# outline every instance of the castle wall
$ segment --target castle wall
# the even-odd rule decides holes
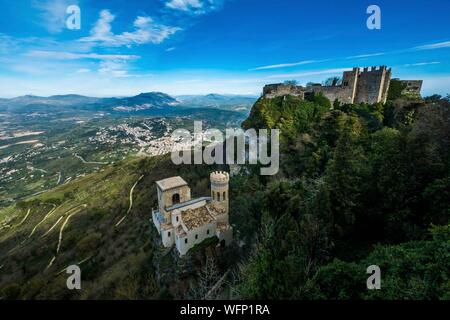
[[[288,95],[298,96],[304,99],[304,88],[300,86],[291,85],[283,84],[279,83],[281,84],[273,84],[265,86],[263,90],[263,95],[267,98],[274,98],[279,96]]]
[[[373,67],[369,70],[368,68],[364,68],[362,72],[359,74],[358,79],[356,94],[355,98],[354,103],[367,103],[372,104],[380,102],[386,102],[389,85],[391,78],[391,69],[388,70],[383,66],[379,68]]]
[[[391,70],[384,66],[379,67],[365,68],[364,69],[354,68],[350,71],[344,71],[342,84],[338,86],[326,86],[316,85],[306,88],[299,86],[284,84],[274,84],[265,86],[263,91],[265,98],[273,98],[279,96],[290,95],[299,96],[304,99],[305,94],[310,92],[321,93],[333,103],[336,99],[343,103],[367,103],[372,104],[380,102],[385,103],[387,99],[388,92],[392,74]],[[406,92],[420,94],[422,82],[417,80],[406,81],[407,87]]]
[[[161,234],[163,246],[167,248],[171,247],[174,245],[175,241],[175,232],[173,228],[168,228],[170,229],[162,230],[161,229]]]
[[[421,80],[400,80],[406,87],[403,91],[402,93],[405,94],[413,94],[420,95],[423,83],[423,81]]]
[[[175,243],[178,250],[181,256],[185,255],[188,251],[198,244],[209,238],[216,236],[216,232],[217,222],[213,221],[212,223],[201,226],[198,228],[191,230],[186,233],[186,236],[182,237],[176,236]],[[196,234],[198,237],[197,239],[195,238]],[[207,233],[209,229],[209,234]],[[185,242],[187,238],[187,243]]]
[[[233,238],[233,228],[230,226],[229,228],[225,230],[221,230],[217,229],[216,234],[219,240],[219,243],[223,241],[225,242],[225,245],[229,245],[232,242]]]
[[[356,94],[358,78],[360,72],[359,68],[355,67],[351,71],[347,71],[343,73],[343,77],[342,86],[345,91],[345,95],[343,98],[342,102],[347,103],[354,103],[355,98]]]
[[[333,86],[315,86],[311,88],[311,91],[315,93],[321,93],[330,100],[331,104],[332,103],[336,100],[338,100],[343,103],[352,103],[353,101],[353,88],[351,87]]]
[[[178,194],[180,195],[180,203],[186,202],[190,200],[191,200],[191,191],[189,187],[187,186],[184,186],[180,187],[165,191],[164,192],[157,188],[158,192],[158,197],[159,209],[162,214],[164,214],[166,221],[170,221],[171,217],[170,218],[170,213],[167,213],[165,209],[172,206],[173,204],[172,199],[173,195]]]

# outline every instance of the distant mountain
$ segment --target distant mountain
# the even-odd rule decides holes
[[[96,102],[101,99],[97,98],[87,97],[79,95],[75,95],[58,95],[47,97],[43,97],[31,95],[27,95],[14,98],[10,99],[4,99],[0,100],[0,105],[8,104],[9,105],[15,105],[19,107],[23,106],[32,105],[38,105],[40,104],[45,105],[64,106],[68,106],[82,103],[84,104],[88,103],[88,104]]]
[[[10,99],[4,99],[0,100],[0,111],[5,111],[14,113],[35,112],[68,112],[78,110],[90,111],[123,112],[130,112],[146,110],[154,108],[161,108],[175,106],[179,104],[176,99],[166,94],[159,92],[152,92],[148,93],[142,93],[134,97],[118,98],[98,98],[72,94],[68,95],[58,95],[47,97],[42,97],[30,95],[22,96]]]
[[[251,107],[257,98],[248,96],[211,94],[205,95],[191,95],[179,96],[175,98],[167,94],[160,92],[148,92],[130,97],[113,97],[107,98],[89,97],[75,94],[61,95],[56,95],[48,97],[43,97],[31,95],[22,96],[10,99],[0,99],[0,112],[8,112],[18,114],[41,113],[57,113],[100,112],[124,114],[135,113],[146,113],[163,115],[167,112],[171,113],[174,106],[179,107],[175,109],[203,109],[207,108],[227,110],[246,114],[250,111]]]
[[[148,93],[142,93],[136,96],[127,98],[115,99],[106,99],[109,101],[105,104],[111,103],[113,110],[118,111],[127,111],[125,112],[140,111],[155,108],[163,108],[169,106],[174,106],[179,105],[178,100],[164,93],[158,92],[152,92]],[[103,104],[107,101],[103,100]]]
[[[257,99],[257,97],[236,95],[207,94],[209,95],[189,95],[177,96],[176,98],[180,101],[182,106],[193,107],[202,107],[217,108],[232,109],[236,111],[246,111],[250,109]]]

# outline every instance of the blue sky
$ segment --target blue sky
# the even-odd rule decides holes
[[[173,95],[217,93],[242,94],[259,94],[264,84],[294,79],[303,84],[312,81],[320,81],[355,66],[389,65],[393,70],[394,76],[406,79],[424,79],[424,94],[450,94],[450,1],[446,0],[378,0],[314,1],[292,0],[97,0],[0,0],[0,97],[11,97],[25,94],[44,95],[76,93],[93,96],[126,96],[151,91],[162,91]],[[77,4],[81,10],[81,30],[69,30],[66,26],[66,7]],[[378,5],[381,10],[381,30],[369,30],[366,25],[368,5]]]

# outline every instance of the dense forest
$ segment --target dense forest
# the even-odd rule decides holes
[[[322,95],[311,96],[305,102],[296,97],[287,96],[270,99],[261,98],[254,106],[250,116],[243,124],[244,128],[280,128],[282,133],[281,169],[277,177],[259,177],[256,170],[251,178],[242,176],[233,180],[231,201],[236,225],[248,244],[248,259],[241,265],[234,291],[238,297],[250,299],[450,299],[450,293],[450,147],[450,97],[433,96],[424,99],[401,95],[402,88],[393,86],[386,104],[345,105],[336,101],[332,104]],[[381,267],[382,290],[368,291],[366,285],[366,268],[372,264]]]

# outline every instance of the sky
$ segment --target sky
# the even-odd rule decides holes
[[[300,84],[320,82],[329,77],[341,75],[342,71],[355,67],[386,65],[393,68],[393,77],[424,80],[423,94],[450,94],[450,0],[348,0],[344,1],[328,0],[309,1],[297,0],[57,0],[0,0],[0,97],[7,98],[28,94],[44,96],[59,94],[81,94],[91,96],[131,96],[143,92],[160,91],[173,95],[217,93],[259,95],[264,84],[295,80]],[[381,13],[381,29],[367,28],[367,21],[372,14],[367,12],[369,5],[377,5]],[[80,8],[80,28],[69,28],[73,11],[67,12],[69,6]]]

